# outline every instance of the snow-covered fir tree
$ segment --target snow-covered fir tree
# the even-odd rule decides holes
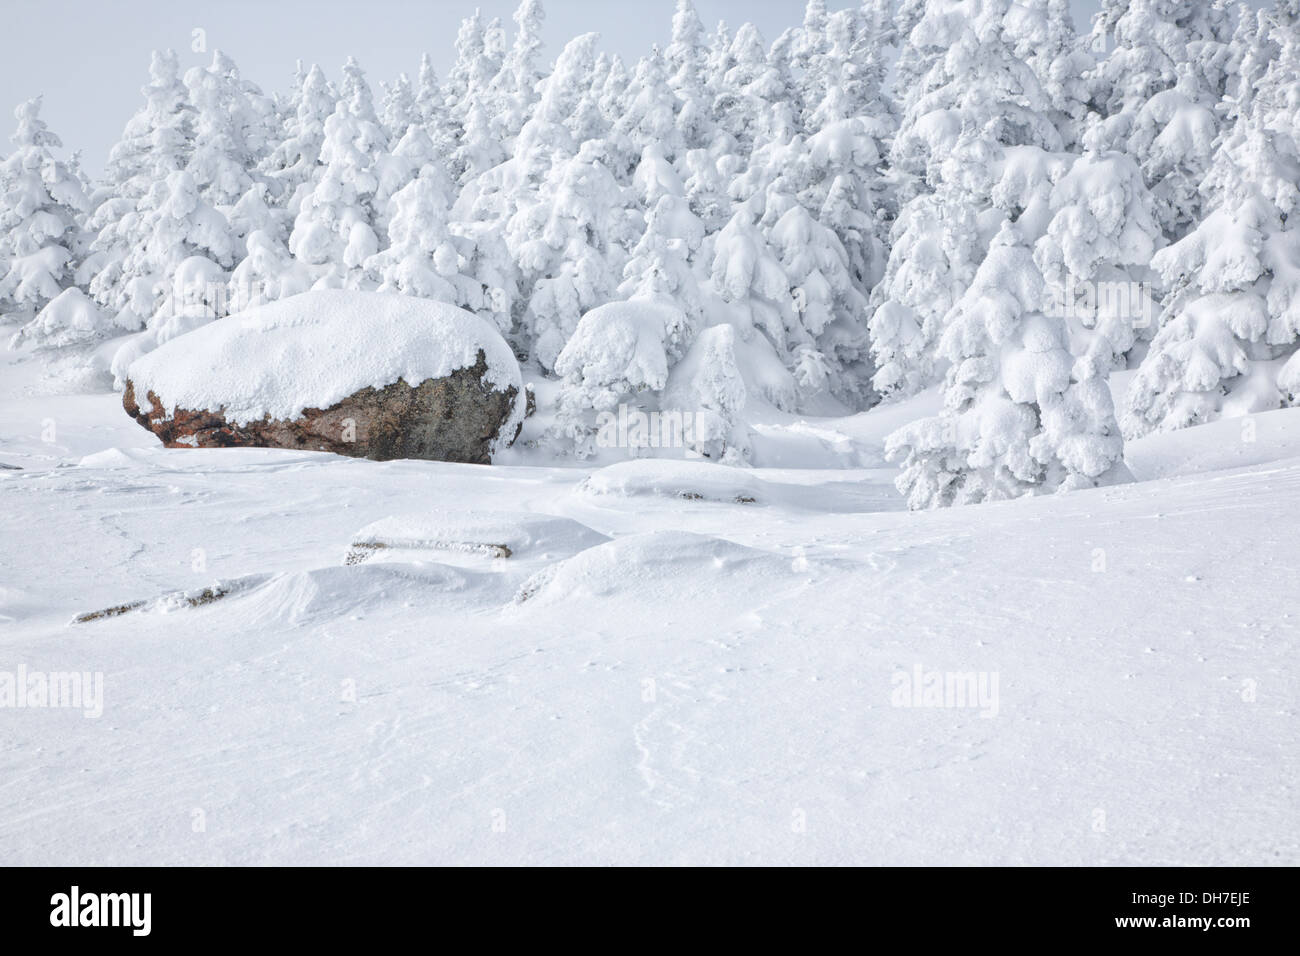
[[[1149,340],[1154,333],[1158,310],[1150,262],[1164,241],[1155,216],[1155,203],[1134,161],[1124,153],[1100,150],[1093,144],[1096,128],[1086,134],[1084,151],[1051,187],[1051,220],[1035,247],[1035,260],[1045,280],[1049,305],[1045,307],[1064,318],[1071,337],[1071,353],[1113,368],[1124,368],[1139,338]]]
[[[115,305],[122,301],[123,259],[144,240],[140,205],[155,184],[188,164],[194,143],[194,111],[180,77],[178,57],[170,50],[153,52],[149,82],[142,90],[146,104],[129,120],[118,143],[111,150],[105,172],[102,196],[87,221],[87,231],[93,236],[91,274],[87,290],[102,307],[107,307],[124,329],[137,329],[147,316],[134,313],[120,313]]]
[[[507,149],[527,121],[537,98],[537,89],[541,76],[538,60],[542,46],[541,30],[545,15],[540,0],[522,0],[512,17],[515,24],[515,35],[509,51],[502,62],[500,69],[489,85],[489,101],[492,105],[491,114],[496,135]]]
[[[87,241],[82,224],[90,206],[82,183],[66,162],[57,158],[53,152],[63,144],[40,117],[41,97],[21,103],[14,112],[18,127],[10,139],[14,149],[0,165],[0,316],[6,321],[28,321],[60,293],[76,284],[77,271],[87,251]]]
[[[134,358],[175,337],[220,317],[226,311],[228,273],[238,250],[227,218],[202,197],[201,191],[189,171],[180,170],[155,184],[141,204],[141,242],[128,253],[122,265],[123,280],[110,307],[118,315],[134,315],[146,324],[143,331],[125,341],[113,359],[112,372],[121,381],[126,368]]]
[[[286,121],[281,140],[273,149],[263,164],[263,172],[269,180],[273,193],[292,215],[296,215],[300,200],[299,189],[310,182],[316,174],[325,137],[325,124],[336,108],[338,96],[319,66],[314,64],[301,78],[294,92],[292,107]]]
[[[366,268],[377,275],[380,292],[393,292],[438,300],[473,309],[482,306],[482,290],[473,280],[461,274],[462,250],[468,241],[452,234],[449,228],[450,184],[442,170],[427,164],[415,178],[392,196],[388,230],[389,246],[366,262]]]
[[[301,199],[288,244],[290,253],[313,272],[315,288],[354,287],[363,280],[363,263],[378,251],[376,196],[379,186],[377,169],[385,152],[387,137],[375,112],[371,91],[359,65],[350,57],[344,68],[344,79],[334,113],[326,120],[320,156],[321,163]]]
[[[207,202],[220,207],[231,206],[241,198],[253,183],[252,172],[263,157],[262,149],[270,134],[264,126],[268,119],[260,90],[243,80],[234,62],[218,49],[208,67],[195,67],[186,72],[185,82],[194,111],[194,146],[186,167]]]
[[[946,314],[968,285],[994,229],[1007,217],[1021,214],[1016,196],[997,204],[994,192],[1008,148],[1023,146],[1046,152],[1062,149],[1061,137],[1051,119],[1051,104],[1033,72],[1014,52],[1016,38],[1006,24],[1009,0],[932,0],[909,35],[908,46],[927,52],[915,56],[915,63],[930,61],[930,68],[905,100],[906,109],[890,155],[901,189],[918,192],[899,212],[883,279],[873,292],[872,349],[876,364],[875,387],[885,397],[906,397],[938,381],[944,364],[937,351]]]
[[[1171,289],[1162,323],[1128,395],[1125,428],[1134,436],[1297,403],[1300,392],[1300,361],[1295,358],[1300,331],[1300,230],[1293,214],[1300,205],[1300,125],[1295,118],[1300,91],[1300,4],[1280,3],[1272,12],[1271,27],[1278,50],[1248,106],[1221,147],[1201,191],[1213,207],[1198,226],[1183,239],[1156,255],[1153,263]]]
[[[898,485],[913,508],[975,503],[1037,492],[1093,486],[1123,478],[1122,441],[1102,367],[1070,355],[1064,322],[1038,311],[1046,293],[1030,249],[1016,226],[1007,222],[996,238],[969,288],[953,310],[939,347],[949,364],[944,386],[944,413],[911,423],[888,437],[886,448],[891,459],[903,462]]]
[[[688,150],[705,148],[711,143],[713,128],[710,97],[706,85],[705,63],[707,50],[707,34],[691,0],[678,0],[672,23],[671,41],[664,51],[665,63],[668,74],[668,85],[676,100],[674,108],[677,131]]]
[[[1229,6],[1212,0],[1105,0],[1093,26],[1093,46],[1114,45],[1092,74],[1093,100],[1106,118],[1100,136],[1102,147],[1128,151],[1139,165],[1157,202],[1157,217],[1168,240],[1178,240],[1200,216],[1199,184],[1208,170],[1220,128],[1216,108],[1227,89],[1231,39],[1235,26]]]

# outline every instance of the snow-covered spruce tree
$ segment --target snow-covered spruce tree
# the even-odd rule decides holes
[[[441,301],[477,310],[482,304],[482,290],[475,282],[461,274],[462,249],[468,242],[462,237],[453,236],[448,227],[449,183],[440,169],[428,164],[415,178],[392,197],[389,228],[390,246],[367,261],[366,268],[379,279],[379,290]]]
[[[711,101],[705,82],[707,35],[691,0],[678,0],[672,23],[671,41],[664,52],[669,88],[677,99],[674,107],[677,130],[687,149],[703,149],[711,143],[713,132]]]
[[[1061,137],[1050,120],[1051,103],[1032,69],[1015,54],[1016,37],[1006,23],[1011,0],[929,0],[924,17],[910,33],[909,44],[926,49],[934,62],[915,88],[907,91],[904,113],[893,147],[893,164],[934,184],[938,179],[939,169],[965,127],[980,130],[993,141],[1004,146],[1027,144],[1052,150],[1061,148]]]
[[[658,146],[650,145],[645,148],[634,178],[634,186],[646,210],[644,230],[623,270],[623,281],[618,288],[618,295],[624,299],[651,301],[674,307],[680,314],[680,319],[669,324],[664,344],[671,364],[679,360],[705,318],[704,295],[693,266],[706,234],[705,226],[691,211],[686,199],[684,185]]]
[[[311,271],[317,288],[356,287],[364,279],[362,264],[379,250],[374,201],[379,184],[376,170],[386,145],[386,136],[375,114],[371,93],[359,65],[350,57],[344,68],[342,98],[325,124],[325,139],[321,151],[321,165],[302,197],[289,241],[289,251]]]
[[[602,419],[616,414],[619,404],[656,405],[655,394],[664,390],[668,380],[668,360],[664,343],[671,325],[680,319],[681,311],[674,305],[639,299],[604,303],[583,315],[555,362],[555,372],[564,380],[557,399],[557,425],[553,433],[571,445],[576,456],[583,459],[594,453]],[[640,401],[642,392],[650,398]]]
[[[721,93],[726,83],[726,74],[737,64],[732,51],[733,38],[724,20],[719,21],[709,39],[708,50],[705,60],[705,79],[706,91],[712,104]],[[718,118],[715,109],[711,104],[711,119],[716,128]]]
[[[1231,41],[1228,46],[1228,59],[1225,67],[1228,77],[1225,99],[1220,105],[1224,127],[1229,129],[1242,116],[1250,112],[1256,89],[1269,65],[1281,51],[1273,38],[1273,25],[1267,9],[1254,10],[1242,9]]]
[[[415,102],[415,94],[409,77],[404,73],[399,73],[391,85],[381,83],[382,94],[381,99],[380,118],[382,126],[388,134],[390,143],[395,145],[411,126],[418,121]]]
[[[193,148],[194,112],[180,77],[177,55],[170,50],[153,52],[149,83],[141,89],[146,104],[129,120],[118,143],[112,148],[104,176],[105,188],[85,226],[93,239],[89,292],[103,308],[121,300],[122,263],[128,252],[144,240],[138,206],[154,185],[172,172],[185,168]],[[137,330],[147,316],[133,313],[119,313],[116,307],[108,309],[123,329]]]
[[[550,76],[543,83],[537,108],[519,133],[512,160],[479,176],[465,189],[457,203],[457,221],[486,224],[486,228],[503,232],[523,289],[530,294],[517,301],[518,290],[498,289],[493,296],[509,300],[518,326],[517,351],[537,357],[544,368],[550,369],[582,312],[610,298],[623,262],[605,260],[610,242],[622,239],[630,224],[621,222],[615,230],[613,220],[625,218],[625,198],[600,157],[601,143],[590,142],[581,157],[566,124],[590,83],[596,34],[588,34],[571,40],[561,53]],[[485,227],[460,227],[461,233]]]
[[[1125,422],[1126,433],[1136,436],[1297,403],[1300,398],[1300,360],[1295,358],[1300,331],[1300,229],[1295,220],[1300,201],[1300,129],[1295,117],[1300,98],[1300,7],[1280,5],[1273,11],[1279,53],[1261,81],[1248,113],[1242,116],[1221,147],[1202,191],[1215,206],[1193,232],[1157,255],[1153,263],[1171,290],[1160,328],[1128,394]]]
[[[1014,225],[1007,223],[996,237],[971,286],[954,309],[940,345],[949,364],[944,387],[944,410],[940,416],[914,421],[888,437],[885,448],[890,459],[903,461],[898,485],[913,509],[982,502],[1037,492],[1093,486],[1120,480],[1125,474],[1120,436],[1103,370],[1085,360],[1071,359],[1063,322],[1038,311],[1046,291],[1030,251]]]
[[[188,92],[180,79],[178,59],[173,50],[153,51],[150,67],[150,81],[140,90],[146,102],[128,121],[119,140],[111,149],[104,177],[115,196],[131,205],[148,191],[161,170],[168,172],[184,168],[193,148],[195,113],[188,101]]]
[[[558,399],[558,427],[580,458],[591,454],[603,427],[623,403],[667,415],[682,427],[682,439],[697,455],[719,457],[737,445],[730,460],[738,460],[746,444],[736,440],[735,414],[744,406],[745,390],[734,352],[734,332],[728,325],[703,330],[706,293],[701,290],[689,261],[704,238],[704,227],[689,210],[674,170],[656,146],[648,146],[635,178],[635,186],[649,205],[645,230],[626,267],[618,295],[624,299],[599,306],[584,315],[556,361],[556,372],[564,378]],[[696,348],[697,335],[705,344]]]
[[[554,369],[556,359],[584,313],[614,297],[626,254],[622,245],[636,219],[629,213],[630,199],[603,163],[599,144],[591,140],[580,147],[577,155],[554,166],[535,202],[520,208],[507,225],[507,238],[520,270],[524,289],[532,289],[526,299],[522,318],[532,355],[544,369]]]
[[[1022,211],[1005,202],[997,209],[993,200],[1007,148],[1025,146],[1048,152],[1061,149],[1060,137],[1050,118],[1050,104],[1033,71],[1013,53],[1014,39],[1006,30],[1007,0],[964,0],[954,3],[931,0],[909,36],[908,44],[925,52],[912,57],[915,63],[931,59],[930,70],[908,95],[902,123],[892,146],[891,159],[899,181],[912,176],[919,191],[899,212],[883,279],[873,291],[870,327],[876,368],[874,386],[885,398],[909,396],[939,381],[944,365],[936,350],[945,316],[969,283],[992,231],[1009,215],[1015,218]]]
[[[477,104],[471,107],[466,118],[459,144],[453,156],[452,168],[457,171],[460,183],[467,183],[501,164],[508,157],[495,132],[489,115],[485,108]]]
[[[444,157],[444,162],[449,162],[456,148],[456,138],[445,99],[445,95],[429,56],[426,52],[422,56],[415,94],[414,106],[415,116],[414,121],[422,125],[432,141],[437,155]]]
[[[725,73],[715,95],[713,109],[714,120],[735,142],[738,156],[749,155],[757,136],[760,141],[772,138],[773,106],[780,103],[791,117],[794,113],[795,92],[792,78],[781,70],[769,57],[758,29],[752,23],[745,23],[737,32],[730,49],[730,60],[735,63]]]
[[[1230,42],[1235,25],[1227,5],[1209,0],[1108,0],[1094,23],[1093,46],[1100,49],[1109,39],[1114,47],[1092,74],[1093,98],[1105,119],[1100,135],[1102,148],[1127,150],[1136,160],[1157,203],[1157,216],[1167,240],[1174,241],[1186,233],[1202,217],[1198,187],[1211,163],[1214,144],[1220,132],[1216,109],[1227,91]]]
[[[67,164],[54,156],[53,150],[63,144],[40,118],[41,97],[21,103],[13,113],[19,124],[11,139],[14,150],[0,165],[0,264],[4,265],[0,281],[0,316],[6,321],[27,322],[63,291],[75,285],[76,270],[87,251],[87,242],[81,226],[89,205],[81,182]]]
[[[194,147],[186,167],[205,200],[218,207],[232,206],[245,194],[254,182],[251,174],[265,154],[261,151],[271,134],[266,127],[268,115],[263,96],[257,88],[242,79],[234,62],[217,49],[209,67],[193,67],[184,75],[190,101],[194,109]]]
[[[472,103],[478,100],[495,70],[487,73],[482,72],[491,65],[485,63],[485,43],[484,26],[480,12],[476,9],[473,15],[461,20],[454,45],[456,55],[448,74],[445,92],[445,102],[454,122],[462,123]]]
[[[911,33],[920,23],[931,0],[899,0],[893,19],[894,28],[899,40],[900,47],[895,68],[895,88],[900,94],[900,98],[909,92],[918,89],[919,83],[932,67],[935,59],[940,55],[936,48],[928,44],[911,42]]]
[[[314,280],[308,267],[291,256],[282,237],[277,234],[255,229],[244,237],[242,258],[232,272],[227,289],[227,310],[232,313],[274,301],[309,290]]]
[[[791,201],[769,230],[769,240],[778,255],[789,286],[796,324],[788,330],[787,364],[791,369],[806,407],[809,401],[829,392],[851,408],[863,409],[873,403],[875,397],[870,384],[869,348],[865,320],[867,301],[854,285],[847,254],[834,231],[818,222],[800,203]],[[774,189],[782,188],[779,180]]]
[[[720,324],[702,330],[683,359],[671,371],[660,404],[663,410],[690,416],[691,428],[687,450],[705,459],[736,465],[750,459],[749,431],[741,417],[750,397],[741,368],[745,361],[738,331],[732,325]]]
[[[1139,337],[1149,339],[1153,334],[1158,307],[1154,299],[1151,257],[1164,242],[1156,219],[1154,202],[1135,163],[1126,154],[1094,148],[1094,130],[1085,135],[1083,154],[1074,159],[1068,171],[1052,187],[1050,200],[1052,217],[1045,234],[1035,243],[1035,261],[1046,282],[1049,305],[1044,307],[1066,319],[1071,354],[1102,364],[1105,368],[1123,368]]]
[[[700,251],[701,266],[708,271],[711,292],[720,300],[714,308],[715,321],[724,321],[735,328],[735,349],[749,374],[759,397],[780,409],[794,412],[799,406],[798,386],[785,361],[797,343],[791,342],[788,330],[798,328],[798,318],[788,278],[779,256],[747,207],[740,207],[721,231],[707,237]]]
[[[382,237],[388,228],[389,220],[395,209],[390,206],[391,199],[403,188],[415,179],[426,166],[436,167],[430,173],[446,178],[447,157],[439,154],[433,140],[421,124],[411,124],[389,152],[383,153],[377,159],[374,172],[377,183],[374,199],[376,233]],[[452,183],[448,180],[438,185],[438,191],[445,195],[450,194]]]
[[[285,127],[283,138],[272,150],[262,165],[262,172],[269,181],[271,193],[287,210],[291,216],[296,216],[300,200],[299,189],[310,183],[316,175],[325,138],[325,124],[336,108],[338,96],[318,65],[313,64],[302,78],[293,98],[293,107]]]
[[[541,79],[537,61],[542,45],[541,30],[545,15],[540,0],[522,0],[513,15],[516,30],[512,44],[501,65],[500,69],[489,85],[489,111],[498,140],[507,148],[511,145],[531,113],[537,99],[537,87]]]
[[[1034,71],[1051,104],[1053,120],[1066,147],[1076,146],[1085,129],[1085,121],[1092,94],[1088,76],[1096,64],[1085,42],[1077,35],[1068,0],[1021,0],[1009,9],[1007,16],[1008,30],[1015,40],[1014,52]]]
[[[471,293],[466,296],[467,302],[480,301],[473,310],[505,336],[510,336],[515,325],[514,312],[519,293],[519,272],[502,231],[494,223],[481,221],[452,221],[450,225],[452,234],[466,241],[457,245],[462,257],[460,273],[473,281],[479,290],[477,296]]]
[[[803,104],[818,104],[824,98],[827,87],[827,80],[822,71],[830,44],[828,25],[828,15],[825,0],[808,0],[801,26],[794,32],[790,53],[790,65],[800,72],[800,97]]]
[[[619,165],[614,171],[616,176],[624,181],[636,165],[644,149],[651,144],[656,145],[670,161],[685,151],[685,140],[677,126],[675,112],[675,99],[668,85],[664,60],[658,48],[654,47],[649,55],[638,62],[624,102],[624,108],[613,124],[612,144]]]
[[[504,43],[498,22],[493,21],[492,43],[489,47],[489,33],[477,11],[473,16],[462,21],[456,42],[457,57],[449,75],[447,92],[448,118],[455,144],[452,155],[452,176],[463,185],[505,160],[506,154],[493,119],[489,94],[493,80],[501,69],[502,53],[497,44]]]
[[[263,231],[282,240],[286,237],[287,223],[283,210],[273,207],[268,198],[268,185],[262,182],[254,182],[239,200],[227,212],[227,218],[230,224],[233,236],[240,246],[253,231]]]
[[[858,21],[846,11],[839,11],[827,19],[829,42],[816,61],[821,75],[818,105],[804,119],[809,131],[806,145],[791,161],[801,167],[799,201],[825,225],[834,229],[849,258],[850,274],[857,291],[868,294],[884,273],[888,227],[897,212],[887,180],[881,170],[894,129],[894,104],[882,86],[884,69],[869,51],[888,45],[891,27],[884,18]]]
[[[227,274],[237,250],[227,218],[204,199],[190,172],[181,170],[156,183],[141,205],[141,240],[123,260],[123,279],[117,299],[108,305],[119,314],[128,311],[147,320],[145,331],[125,341],[112,360],[112,373],[121,381],[131,360],[165,342],[221,316],[225,310]]]
[[[633,179],[633,187],[646,209],[645,228],[623,271],[623,281],[617,288],[618,301],[599,306],[583,315],[556,362],[556,371],[564,380],[557,399],[559,428],[580,458],[592,453],[602,415],[627,402],[654,410],[668,381],[668,371],[681,360],[705,319],[705,298],[691,264],[705,236],[704,226],[690,211],[681,179],[657,145],[647,145]]]
[[[445,125],[446,117],[446,105],[443,89],[429,54],[423,52],[414,93],[414,108],[417,120],[427,125]]]
[[[693,149],[686,154],[683,162],[685,178],[684,183],[687,199],[692,211],[704,224],[708,233],[713,233],[722,229],[732,216],[732,204],[727,192],[727,177],[718,160],[706,149]]]
[[[602,52],[595,60],[590,79],[575,108],[565,125],[574,142],[581,143],[590,140],[602,140],[612,147],[614,120],[606,116],[601,107],[604,90],[612,65],[610,57]],[[625,138],[620,145],[623,150],[627,149]]]
[[[630,75],[621,57],[616,54],[609,58],[608,71],[605,75],[598,101],[599,109],[611,127],[615,117],[621,114],[624,101],[631,79]]]

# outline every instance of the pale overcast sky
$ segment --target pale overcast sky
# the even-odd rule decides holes
[[[181,54],[183,67],[209,62],[213,47],[232,55],[244,75],[269,92],[287,89],[296,59],[319,63],[334,80],[347,55],[355,55],[365,69],[378,98],[379,82],[404,71],[414,76],[421,53],[428,50],[443,77],[453,57],[453,42],[460,19],[479,7],[486,18],[500,16],[509,29],[514,0],[202,0],[0,0],[4,33],[0,59],[1,154],[8,149],[9,111],[21,100],[44,93],[43,117],[69,148],[82,148],[87,171],[99,173],[125,122],[141,103],[140,87],[147,81],[151,49],[171,47]],[[621,54],[631,64],[654,43],[667,43],[675,0],[542,0],[546,12],[544,57],[548,63],[571,36],[592,30],[601,34],[603,49]],[[802,19],[803,0],[697,0],[696,7],[709,31],[722,18],[732,30],[747,19],[758,26],[768,42]],[[1077,21],[1084,30],[1097,0],[1072,0]],[[208,54],[191,51],[194,30],[205,31]],[[832,10],[851,4],[829,0]]]

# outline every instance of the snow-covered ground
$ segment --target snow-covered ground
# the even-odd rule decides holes
[[[0,859],[10,864],[507,863],[1300,864],[1294,550],[1300,527],[1300,409],[1132,442],[1127,461],[1142,481],[1113,488],[926,513],[904,512],[889,468],[745,469],[658,460],[592,468],[512,464],[490,467],[403,461],[385,463],[269,450],[165,450],[124,414],[115,394],[42,395],[34,365],[5,356],[0,377],[0,672],[102,672],[103,710],[0,708]],[[887,409],[847,419],[764,428],[764,460],[801,460],[804,443],[841,450],[840,461],[874,463],[898,413]],[[970,675],[983,697],[937,708],[908,697],[915,675]],[[74,625],[74,616],[139,600],[141,608]],[[221,580],[230,592],[217,600],[184,600]]]

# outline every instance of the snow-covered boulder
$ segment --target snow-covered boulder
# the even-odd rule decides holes
[[[404,458],[483,463],[516,438],[525,414],[526,397],[517,360],[499,332],[475,315],[444,303],[380,293],[326,290],[304,293],[223,319],[171,340],[129,365],[123,403],[128,413],[171,447],[251,446],[317,450],[380,460]]]

